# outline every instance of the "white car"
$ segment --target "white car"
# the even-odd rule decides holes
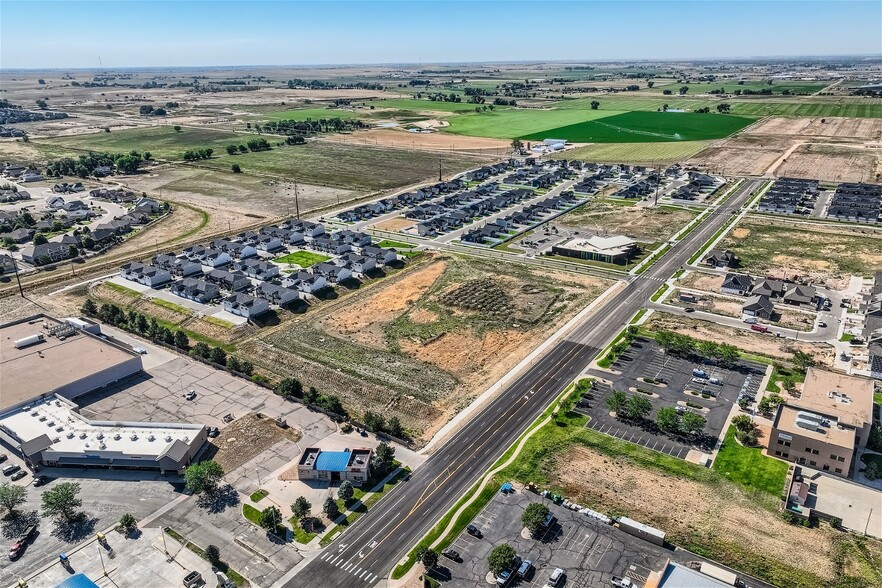
[[[143,355],[148,353],[146,348],[141,347],[133,347],[132,350],[136,353]]]
[[[185,399],[188,400],[193,400],[195,399],[197,395],[195,391],[191,389],[191,390],[184,395]]]

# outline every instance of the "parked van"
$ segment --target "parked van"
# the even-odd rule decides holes
[[[704,371],[698,368],[694,368],[692,372],[692,375],[697,378],[706,379],[708,378],[708,374]]]
[[[758,321],[756,317],[747,317],[742,321],[748,324],[756,324]]]
[[[709,379],[709,383],[715,385],[722,385],[722,381],[717,378],[712,377],[710,378]]]
[[[556,588],[562,584],[565,575],[564,570],[560,568],[556,568],[552,573],[544,588]]]

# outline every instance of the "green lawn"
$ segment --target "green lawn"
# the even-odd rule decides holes
[[[713,464],[713,470],[717,472],[724,477],[744,487],[777,496],[782,493],[788,469],[788,463],[763,455],[760,448],[750,448],[740,445],[735,438],[735,427],[730,426],[716,459]]]
[[[103,283],[104,286],[111,290],[129,297],[136,298],[141,298],[141,293],[137,291],[115,283],[107,281]]]
[[[318,263],[326,261],[331,257],[320,254],[304,251],[297,251],[272,260],[277,263],[296,264],[304,268],[309,267]]]
[[[408,249],[414,248],[418,245],[397,241],[387,239],[377,243],[377,246],[383,248]]]
[[[725,80],[711,83],[675,83],[655,86],[651,91],[662,92],[665,88],[677,92],[681,86],[685,86],[689,88],[688,94],[701,94],[713,90],[724,89],[726,93],[733,94],[737,90],[750,90],[757,91],[769,88],[776,95],[780,95],[783,91],[787,90],[795,94],[803,95],[818,92],[827,86],[830,82],[796,81],[774,81],[771,85],[764,81],[759,80],[749,81],[739,84],[737,80]]]
[[[322,108],[303,108],[299,109],[293,108],[292,109],[263,112],[256,112],[247,118],[272,121],[290,120],[325,119],[339,118],[342,119],[350,119],[357,118],[361,115],[357,112],[350,110]]]
[[[679,142],[618,143],[605,143],[595,144],[568,150],[560,156],[565,159],[585,160],[595,162],[628,163],[670,163],[683,161],[697,154],[708,146],[708,141],[683,141]]]
[[[522,136],[526,140],[540,140],[548,138],[562,138],[573,142],[620,143],[671,142],[705,140],[725,137],[752,123],[752,119],[730,115],[664,112],[630,112],[595,120],[554,128]]]
[[[214,148],[214,155],[226,154],[225,147],[229,144],[243,144],[255,135],[233,133],[228,131],[203,128],[184,128],[178,133],[171,126],[159,126],[73,136],[59,137],[35,142],[38,146],[55,155],[68,155],[75,156],[87,151],[98,151],[116,153],[127,153],[132,150],[148,151],[157,159],[182,160],[184,151],[201,148]]]
[[[211,316],[203,316],[202,320],[210,324],[226,329],[232,329],[235,325],[228,321]]]
[[[269,151],[222,157],[199,162],[198,166],[228,171],[232,163],[239,164],[244,173],[268,174],[303,183],[350,189],[373,191],[390,189],[423,181],[438,176],[439,155],[435,153],[317,141],[310,141],[305,145],[276,147]],[[443,170],[449,174],[477,167],[486,162],[487,158],[455,154],[440,155]]]
[[[150,302],[158,306],[186,315],[192,314],[191,310],[175,303],[158,298],[153,298],[149,298]]]
[[[592,110],[587,106],[582,109],[500,109],[478,113],[465,114],[448,118],[450,125],[444,129],[445,132],[475,136],[509,139],[560,127],[612,116],[618,113],[609,111]],[[544,134],[541,138],[569,138],[556,135],[550,131]]]
[[[268,491],[263,489],[259,489],[250,495],[250,500],[253,502],[258,502],[264,498],[268,495]]]

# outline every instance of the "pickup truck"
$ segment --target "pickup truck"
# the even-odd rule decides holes
[[[618,588],[634,588],[634,584],[630,579],[626,577],[622,578],[615,576],[613,576],[610,581],[611,585]]]
[[[764,333],[768,331],[768,327],[766,325],[760,324],[751,324],[750,329],[757,332]]]

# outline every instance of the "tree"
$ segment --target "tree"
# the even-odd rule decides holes
[[[530,533],[534,537],[538,537],[543,530],[546,518],[549,513],[548,507],[540,503],[533,502],[527,506],[522,516],[522,524]]]
[[[796,367],[802,371],[807,371],[807,369],[815,365],[815,361],[813,357],[809,354],[800,350],[795,350],[793,353],[793,362],[796,366]]]
[[[200,494],[204,492],[210,494],[217,490],[218,485],[224,474],[223,468],[218,463],[213,460],[207,460],[187,467],[184,472],[185,481],[185,485],[187,489],[196,494]]]
[[[354,495],[354,489],[352,483],[348,481],[343,481],[340,486],[337,493],[339,499],[343,500],[344,504],[347,506],[352,499]]]
[[[300,495],[291,506],[292,514],[296,519],[302,519],[310,514],[312,506],[310,502],[304,497]]]
[[[607,406],[612,413],[621,414],[624,410],[627,404],[628,398],[626,394],[622,391],[614,390],[606,401]]]
[[[679,88],[679,93],[680,95],[684,95],[688,92],[689,88],[688,86],[683,86]]]
[[[46,109],[48,106],[46,100],[42,99],[39,99],[35,100],[35,102],[39,109]]]
[[[219,548],[215,545],[211,544],[206,547],[205,552],[205,557],[211,564],[216,566],[220,561],[220,553]]]
[[[7,517],[12,518],[16,516],[17,508],[26,501],[26,491],[25,487],[8,483],[4,483],[0,488],[0,509],[6,511]]]
[[[680,415],[674,407],[662,407],[657,411],[656,418],[656,423],[661,430],[670,433],[679,433],[681,426],[681,422]]]
[[[671,95],[672,93],[672,91],[668,89],[664,89],[666,90],[663,90],[663,94],[666,95]]]
[[[43,492],[41,499],[43,512],[44,516],[62,518],[66,521],[72,521],[78,516],[78,510],[82,504],[82,500],[77,497],[80,490],[80,484],[73,482],[62,482]]]
[[[120,525],[126,533],[130,533],[134,531],[137,527],[137,521],[133,515],[129,513],[124,513],[120,519],[119,523]]]
[[[511,566],[516,554],[515,550],[510,545],[503,543],[493,548],[488,556],[488,566],[489,570],[494,576],[498,576],[503,570],[507,569]]]
[[[514,139],[511,143],[512,149],[515,152],[520,152],[524,147],[524,145],[522,141],[518,139]]]
[[[213,347],[210,352],[209,357],[210,361],[217,364],[222,365],[226,365],[226,361],[227,357],[225,350],[220,347]]]
[[[38,233],[34,236],[33,240],[33,244],[35,245],[39,245],[48,243],[48,239],[43,235]]]
[[[373,466],[381,475],[385,475],[393,468],[395,449],[387,443],[383,442],[376,447],[373,458]]]
[[[294,378],[285,378],[277,384],[275,391],[280,395],[286,398],[299,398],[303,396],[303,387],[300,381]]]
[[[733,345],[726,343],[722,343],[718,346],[716,358],[722,366],[731,366],[739,359],[740,355],[738,348]]]
[[[180,125],[176,125],[173,128],[176,132],[180,132],[182,127]]]
[[[372,431],[378,432],[383,430],[385,427],[385,420],[383,416],[377,414],[370,411],[366,411],[364,415],[364,422],[366,427]]]
[[[98,310],[94,302],[91,298],[87,298],[84,303],[81,309],[83,313],[89,316],[95,316]]]
[[[647,81],[647,87],[651,89],[652,88],[654,87],[655,83],[654,81]]]
[[[652,405],[650,401],[640,394],[629,397],[625,409],[625,417],[629,420],[639,420],[644,418],[652,411]]]
[[[593,101],[591,101],[590,106],[592,110],[596,110],[599,108],[600,104],[600,102],[595,100]]]
[[[227,145],[226,148],[227,153],[231,155],[235,155],[236,154],[238,149],[236,145],[234,144],[230,144],[232,145]]]
[[[184,332],[180,330],[176,330],[174,333],[174,346],[180,349],[185,350],[189,348],[189,340],[187,336]]]
[[[387,432],[392,436],[398,438],[403,438],[405,435],[403,428],[397,416],[392,416],[387,425]]]
[[[438,553],[432,549],[427,549],[422,552],[420,559],[426,570],[431,570],[437,565],[438,561]]]
[[[706,358],[712,358],[717,355],[719,346],[716,342],[707,340],[701,340],[696,345],[696,351],[702,356]]]
[[[747,431],[753,429],[754,425],[752,419],[747,415],[738,415],[732,418],[731,424],[739,431]]]
[[[730,111],[731,105],[728,103],[722,103],[717,105],[717,111],[720,113],[729,113]]]
[[[333,521],[339,516],[340,512],[339,508],[336,501],[330,496],[326,498],[323,507],[323,513],[327,516],[329,520]]]
[[[694,437],[702,434],[707,422],[705,417],[692,412],[687,412],[682,417],[680,423],[680,432],[687,437]]]
[[[875,461],[871,461],[866,467],[864,471],[864,474],[867,479],[871,481],[876,480],[879,476],[880,472],[877,464]]]
[[[195,346],[192,348],[191,353],[192,355],[204,358],[208,358],[211,352],[211,348],[203,342],[197,342]]]
[[[232,173],[237,174],[243,173],[239,164],[233,164],[232,163],[231,168]]]
[[[280,524],[282,517],[280,510],[275,506],[270,506],[261,511],[259,518],[259,523],[261,527],[271,532],[275,532]]]

